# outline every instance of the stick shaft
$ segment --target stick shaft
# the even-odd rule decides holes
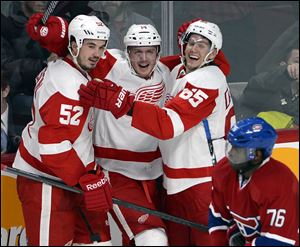
[[[112,198],[113,203],[118,205],[121,206],[129,208],[156,216],[165,220],[171,221],[191,227],[195,228],[202,231],[208,231],[208,227],[202,224],[201,224],[184,219],[171,215],[144,207],[128,202],[116,198]],[[61,188],[62,189],[81,194],[83,193],[82,191],[73,187],[67,185],[62,182],[54,180],[53,179],[38,175],[27,172],[1,164],[1,170],[5,171],[31,179],[40,182],[44,183]]]
[[[53,12],[57,5],[58,5],[59,1],[50,1],[50,2],[41,20],[42,24],[45,25],[49,17]]]

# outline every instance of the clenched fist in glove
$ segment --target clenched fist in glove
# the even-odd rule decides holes
[[[83,105],[90,106],[107,111],[111,111],[115,118],[117,119],[128,113],[131,108],[132,108],[135,96],[130,94],[131,93],[123,88],[124,87],[119,86],[113,82],[108,80],[101,82],[97,80],[93,80],[88,82],[86,86],[81,84],[80,88],[78,92],[80,96],[80,101]]]
[[[104,173],[99,170],[95,173],[97,174],[88,173],[79,178],[79,184],[84,193],[83,192],[84,202],[87,210],[94,211],[109,211],[112,207],[112,197],[110,185],[107,178],[105,176],[104,178]]]
[[[36,13],[30,17],[26,26],[26,30],[30,37],[34,40],[39,42],[40,46],[46,49],[50,52],[56,53],[57,55],[62,57],[67,55],[68,37],[68,22],[62,18],[54,16],[50,16],[45,27],[41,22],[43,14],[41,13]]]

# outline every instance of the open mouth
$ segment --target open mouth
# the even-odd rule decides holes
[[[139,64],[139,67],[143,69],[145,69],[149,67],[149,64]]]
[[[199,59],[199,57],[194,55],[189,55],[189,59],[193,61],[198,61]]]

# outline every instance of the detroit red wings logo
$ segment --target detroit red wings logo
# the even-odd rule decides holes
[[[90,121],[89,119],[88,126],[88,130],[91,132],[93,130],[94,126],[94,114],[95,113],[91,114]]]
[[[158,102],[161,98],[164,92],[165,88],[163,81],[162,80],[159,84],[148,86],[143,87],[138,89],[136,93],[135,100],[154,104]]]

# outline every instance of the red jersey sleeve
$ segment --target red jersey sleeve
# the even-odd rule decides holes
[[[44,124],[39,130],[38,138],[42,162],[56,175],[62,179],[67,184],[72,186],[77,184],[79,177],[85,173],[86,171],[85,167],[77,153],[73,148],[73,145],[81,135],[84,124],[87,118],[88,110],[79,105],[79,101],[74,100],[67,98],[59,93],[56,93],[50,97],[46,103],[40,108],[39,112]]]
[[[198,88],[194,85],[187,83],[184,89],[176,95],[176,97],[169,101],[164,108],[159,108],[158,106],[149,104],[142,102],[135,102],[133,113],[132,126],[159,139],[163,140],[172,138],[181,134],[199,123],[211,114],[216,105],[215,99],[218,97],[218,90],[214,89]]]

